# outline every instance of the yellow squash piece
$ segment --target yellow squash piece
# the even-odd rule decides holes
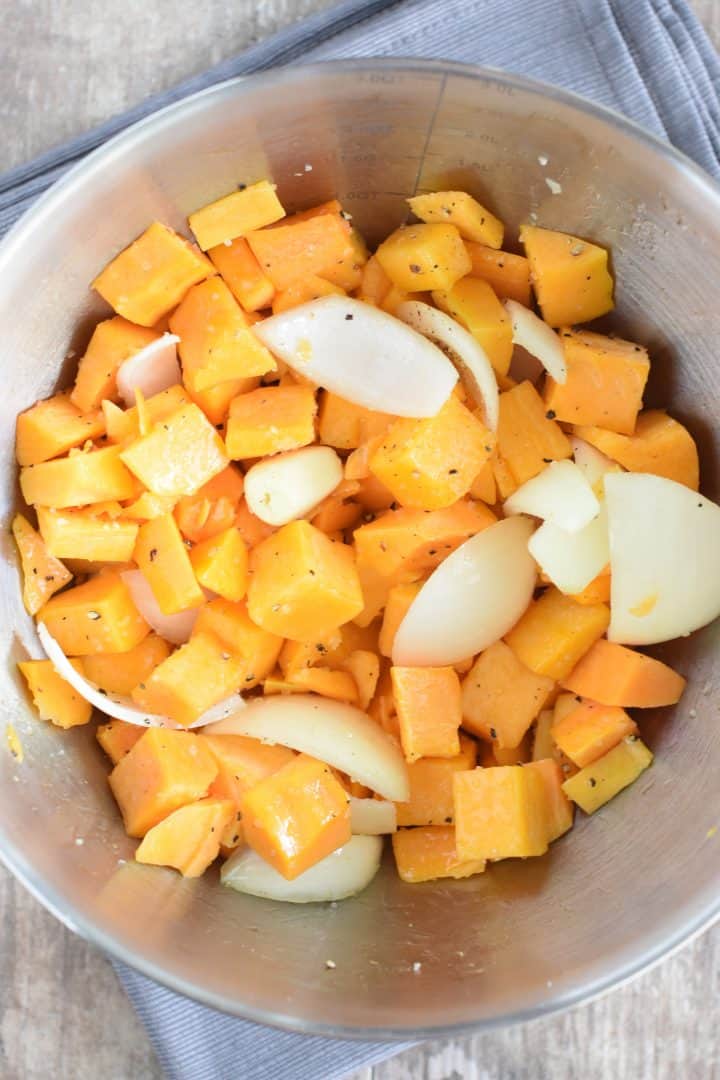
[[[438,306],[467,329],[483,348],[497,375],[506,375],[509,369],[513,351],[512,324],[507,313],[490,284],[473,275],[460,279],[449,291],[433,291],[433,299]]]
[[[149,634],[150,628],[135,607],[128,588],[117,571],[103,570],[86,581],[51,598],[37,614],[38,621],[43,623],[67,656],[81,656],[98,653],[123,653],[137,645]]]
[[[518,659],[511,648],[500,640],[482,652],[462,682],[462,700],[463,726],[472,733],[492,742],[497,749],[517,748],[533,721],[544,707],[554,687],[552,679],[531,670]]]
[[[247,586],[248,555],[247,548],[237,528],[234,526],[195,545],[190,553],[190,560],[197,580],[201,586],[230,601],[237,602],[244,597]]]
[[[275,293],[275,289],[268,277],[264,274],[255,256],[244,238],[238,237],[228,244],[222,243],[209,249],[208,255],[235,298],[247,312],[252,312],[271,306]]]
[[[250,689],[262,682],[274,668],[283,644],[283,638],[261,628],[250,618],[245,602],[233,603],[220,597],[204,605],[200,610],[194,628],[193,634],[209,632],[220,640],[226,649],[242,662],[242,672],[241,689]]]
[[[171,649],[166,641],[154,633],[151,633],[137,645],[123,653],[100,653],[84,656],[83,661],[83,668],[86,678],[101,689],[111,693],[129,695],[134,687],[140,682],[146,679],[157,666],[170,655]]]
[[[285,211],[276,194],[275,186],[266,180],[261,180],[231,193],[205,206],[189,215],[188,221],[200,247],[204,250],[226,243],[249,232],[272,224],[285,216]]]
[[[103,750],[115,765],[126,756],[143,735],[145,729],[138,725],[115,719],[104,724],[99,725],[96,732],[97,740]]]
[[[134,554],[135,561],[150,585],[154,596],[162,612],[168,616],[204,604],[205,596],[196,578],[188,551],[172,514],[166,514],[150,520],[140,527]]]
[[[120,458],[121,450],[120,446],[108,446],[95,450],[70,452],[69,456],[25,467],[20,471],[20,486],[25,501],[30,504],[60,509],[116,500],[121,501],[134,498],[139,494],[137,482]]]
[[[547,850],[548,838],[545,808],[545,788],[543,780],[536,772],[521,765],[514,765],[455,772],[453,779],[457,855],[463,860],[480,859],[495,860],[514,857],[526,857],[542,855]]]
[[[120,455],[123,462],[153,494],[172,496],[191,495],[229,464],[221,438],[197,405],[191,403],[182,406],[165,420],[159,423],[146,435],[134,441]]]
[[[668,478],[698,491],[699,486],[699,461],[697,447],[691,435],[684,426],[661,410],[649,410],[639,414],[633,435],[623,435],[597,427],[576,426],[574,433],[620,464],[624,468],[633,472],[645,472]]]
[[[355,449],[376,436],[384,435],[388,428],[395,418],[391,414],[372,410],[350,402],[329,391],[324,391],[321,398],[318,433],[320,441],[326,445],[345,450]]]
[[[520,239],[530,263],[533,284],[543,318],[552,328],[588,322],[613,310],[613,280],[608,269],[608,254],[606,249],[571,235],[524,224],[520,230]]]
[[[124,361],[160,337],[160,332],[131,322],[121,316],[115,316],[99,323],[93,332],[84,355],[80,360],[74,387],[71,394],[71,401],[81,411],[88,412],[99,407],[104,399],[114,400],[117,396],[116,373]]]
[[[407,200],[414,214],[423,222],[451,224],[457,228],[464,240],[480,243],[494,249],[501,248],[504,232],[503,223],[468,193],[455,191],[443,191],[413,196]]]
[[[130,443],[141,435],[141,419],[146,427],[161,423],[176,412],[182,405],[189,404],[191,399],[184,387],[178,384],[148,398],[142,400],[142,409],[136,406],[123,410],[110,401],[103,401],[102,405],[106,424],[108,441],[125,445]]]
[[[18,663],[18,667],[26,681],[40,718],[64,729],[87,724],[91,718],[92,706],[67,683],[57,672],[49,660],[30,660]],[[71,663],[79,673],[83,674],[82,662],[74,659]]]
[[[96,409],[84,413],[72,402],[69,392],[63,391],[50,398],[38,402],[29,409],[19,414],[16,424],[16,455],[18,463],[22,466],[36,465],[65,453],[71,449],[103,435],[105,431],[105,422],[102,412]]]
[[[610,620],[610,610],[604,603],[580,605],[553,587],[532,603],[517,624],[506,636],[505,640],[520,661],[537,674],[559,681],[564,680],[582,657],[605,632]]]
[[[138,531],[137,523],[94,513],[87,510],[58,510],[39,506],[37,510],[39,527],[49,553],[60,558],[83,559],[101,562],[128,562],[132,557]]]
[[[236,809],[231,801],[217,798],[206,798],[197,802],[181,807],[170,814],[146,833],[135,853],[135,861],[146,864],[172,867],[188,878],[199,878],[217,857],[219,853],[222,833],[233,817]]]
[[[586,814],[592,814],[626,787],[633,783],[644,770],[652,763],[653,757],[652,753],[636,735],[630,735],[602,757],[591,763],[564,782],[562,786],[566,796],[574,801]]]
[[[449,289],[471,270],[471,262],[457,228],[450,224],[422,224],[401,227],[391,234],[377,249],[376,257],[383,270],[395,287],[409,293],[414,293],[438,289]]]
[[[472,242],[466,242],[466,249],[471,259],[472,266],[470,274],[487,282],[492,288],[499,299],[513,299],[527,307],[531,307],[530,276],[530,266],[528,260],[521,256]]]
[[[392,690],[398,718],[402,749],[407,761],[413,762],[422,757],[455,757],[460,753],[459,732],[461,717],[461,693],[459,677],[452,667],[402,667],[392,666],[391,670]]]
[[[22,514],[16,514],[12,523],[12,531],[19,552],[23,577],[23,602],[28,614],[34,615],[39,611],[49,598],[71,581],[73,576],[60,560],[50,555],[43,539]]]
[[[288,385],[264,387],[236,397],[230,405],[226,436],[227,453],[233,459],[254,458],[298,448],[313,442],[315,438],[315,416],[317,409],[314,388],[305,386]]]
[[[549,462],[569,458],[572,451],[570,443],[531,382],[525,381],[500,394],[497,446],[500,461],[510,472],[512,479],[518,486],[542,471]],[[503,490],[502,476],[496,472],[496,479],[503,499],[513,492]]]
[[[378,641],[380,653],[384,656],[391,657],[394,639],[398,629],[410,606],[422,587],[422,582],[413,582],[392,586],[388,592],[387,599],[383,613],[382,622]]]
[[[392,836],[392,844],[397,870],[401,879],[408,883],[419,883],[445,878],[460,879],[484,872],[486,864],[486,859],[462,859],[457,852],[455,829],[451,826],[427,826],[422,828],[401,829]]]
[[[396,804],[398,826],[450,825],[454,821],[453,783],[452,779],[455,772],[474,769],[477,757],[477,744],[467,736],[460,734],[460,753],[452,757],[424,757],[406,765],[410,789],[410,799],[406,802]]]
[[[554,760],[546,758],[528,763],[525,767],[539,775],[543,783],[547,838],[550,844],[572,828],[574,816],[574,807],[563,790],[564,775],[560,765]]]

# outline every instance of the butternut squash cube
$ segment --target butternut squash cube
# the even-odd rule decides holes
[[[146,231],[113,259],[93,281],[92,286],[118,314],[142,326],[151,327],[179,303],[189,288],[213,274],[214,266],[196,247],[161,222],[153,222]]]
[[[262,682],[275,666],[283,644],[282,638],[261,628],[250,619],[245,602],[233,603],[219,597],[204,605],[200,610],[193,630],[194,634],[208,632],[216,636],[235,657],[242,661],[241,689],[250,689]]]
[[[288,684],[292,692],[298,691],[315,693],[330,699],[352,703],[356,703],[358,699],[357,685],[353,677],[349,672],[307,667],[295,671],[289,678]],[[265,693],[268,693],[266,681]]]
[[[43,622],[66,656],[82,656],[100,653],[123,653],[137,646],[150,632],[150,628],[135,607],[128,588],[117,571],[103,570],[86,581],[51,598],[37,614],[38,622]]]
[[[327,213],[301,220],[295,218],[269,229],[250,232],[246,238],[264,274],[269,278],[276,290],[286,290],[297,282],[313,276],[323,277],[340,262],[355,254],[348,223],[337,213]]]
[[[455,772],[474,769],[477,757],[477,744],[467,736],[460,734],[460,753],[452,757],[423,757],[407,765],[410,793],[409,801],[396,804],[398,826],[450,825],[454,819],[454,812],[452,778]]]
[[[171,331],[180,337],[179,352],[182,364],[184,384],[193,392],[201,392],[229,380],[259,376],[276,369],[276,363],[271,354],[253,333],[246,315],[223,280],[215,277],[193,286],[169,319]]]
[[[368,650],[354,650],[342,663],[343,671],[351,675],[357,688],[357,704],[363,711],[367,709],[376,692],[380,673],[380,659],[376,653]]]
[[[529,730],[515,748],[502,748],[494,744],[486,749],[491,751],[493,761],[485,759],[486,748],[483,748],[483,759],[481,763],[484,767],[497,766],[522,765],[530,762],[532,758],[532,750]]]
[[[25,500],[28,504],[62,509],[115,500],[121,501],[136,497],[139,492],[137,482],[120,458],[121,448],[117,446],[106,446],[101,449],[85,451],[71,451],[69,456],[24,467],[20,473],[20,487]]]
[[[562,752],[575,764],[582,768],[601,757],[628,735],[637,734],[637,726],[624,709],[614,706],[600,705],[594,702],[583,701],[552,727],[551,732],[553,740]]]
[[[530,263],[525,257],[473,242],[466,241],[466,248],[471,260],[471,276],[487,281],[499,299],[513,299],[527,307],[531,306],[530,277]]]
[[[532,762],[555,757],[556,747],[550,731],[554,722],[554,709],[549,707],[542,710],[538,716],[532,731],[532,751],[531,756]]]
[[[315,438],[314,420],[317,407],[312,387],[288,385],[264,387],[235,398],[231,404],[227,426],[226,440],[227,454],[234,459],[255,458],[301,447],[313,442]]]
[[[335,629],[329,633],[306,641],[286,641],[283,646],[279,658],[279,666],[286,679],[291,680],[295,673],[303,669],[320,665],[327,666],[329,654],[338,649],[342,641],[341,630]]]
[[[215,759],[197,735],[163,728],[149,728],[115,767],[109,777],[110,787],[121,811],[128,836],[141,838],[152,828],[174,811],[205,796],[218,771]]]
[[[488,459],[482,467],[473,481],[469,493],[471,498],[480,500],[485,503],[491,506],[495,504],[498,498],[496,481],[494,475],[492,459]]]
[[[228,461],[221,438],[197,405],[191,403],[182,406],[165,420],[157,425],[146,435],[132,442],[120,455],[122,460],[150,491],[158,495],[180,496],[194,493],[204,484],[227,466]]]
[[[321,443],[340,449],[354,449],[375,436],[384,435],[388,428],[395,418],[390,414],[372,410],[348,401],[329,391],[323,391],[321,399],[319,418],[319,435]]]
[[[97,727],[96,734],[97,741],[115,766],[123,759],[144,734],[145,729],[138,725],[115,719]]]
[[[574,236],[560,232],[523,224],[519,236],[530,264],[533,285],[544,320],[553,327],[588,322],[613,310],[613,280],[608,268],[608,254],[606,249]]]
[[[457,853],[455,828],[448,826],[427,826],[422,828],[401,829],[392,836],[393,852],[399,877],[407,883],[419,883],[443,878],[462,879],[484,871],[486,866],[486,859],[463,860]]]
[[[154,596],[163,614],[170,615],[204,604],[205,596],[196,578],[189,553],[172,514],[165,514],[148,521],[140,527],[134,553],[135,561],[150,585]]]
[[[291,880],[349,841],[351,834],[349,800],[347,793],[326,764],[305,755],[300,755],[277,772],[256,784],[243,795],[241,806],[243,825],[248,844],[283,876]]]
[[[687,681],[667,665],[656,659],[619,644],[600,638],[563,681],[563,686],[573,693],[608,706],[655,708],[674,704],[680,699]]]
[[[468,492],[476,475],[492,451],[494,440],[487,428],[453,394],[435,417],[418,420],[401,418],[393,423],[386,433],[382,443],[370,459],[370,470],[394,495],[403,506],[427,510],[443,509],[450,506]]]
[[[93,332],[84,355],[80,360],[74,387],[70,396],[73,404],[84,413],[99,407],[104,399],[114,400],[117,396],[116,374],[119,368],[126,360],[161,336],[158,331],[137,325],[120,316],[115,316],[99,323]]]
[[[22,514],[15,514],[12,523],[12,531],[19,553],[23,579],[23,602],[28,614],[35,615],[52,595],[62,588],[72,579],[73,575],[62,562],[48,553],[44,540]]]
[[[497,444],[499,456],[511,472],[518,486],[542,471],[549,462],[569,458],[572,452],[570,442],[555,420],[552,412],[546,408],[539,394],[531,382],[525,381],[500,395],[499,421],[497,435]],[[500,489],[502,497],[507,497]]]
[[[207,747],[217,762],[219,773],[212,785],[213,789],[219,782],[223,783],[228,794],[222,797],[231,798],[238,808],[244,793],[295,759],[295,753],[287,747],[263,743],[258,739],[235,735],[202,735],[198,736]]]
[[[248,552],[239,532],[234,526],[223,532],[197,544],[190,553],[190,559],[197,581],[204,587],[231,601],[238,602],[244,597],[247,585]]]
[[[166,641],[155,633],[151,633],[137,645],[122,653],[101,653],[85,656],[83,660],[83,667],[86,678],[104,691],[128,696],[136,685],[147,678],[157,665],[170,655],[171,649]]]
[[[232,801],[215,798],[206,798],[181,807],[170,814],[146,833],[135,853],[136,862],[159,866],[170,866],[179,871],[185,878],[199,878],[219,855],[222,834],[236,812]]]
[[[581,658],[605,632],[609,623],[610,611],[606,604],[581,605],[552,586],[531,604],[514,628],[506,635],[505,640],[520,661],[537,674],[559,681],[564,680]]]
[[[67,729],[88,723],[92,714],[92,706],[68,683],[59,675],[49,660],[28,660],[17,664],[26,681],[40,718],[60,728]],[[72,665],[79,673],[83,674],[82,660],[72,660]]]
[[[285,211],[276,194],[275,186],[266,180],[262,180],[231,193],[205,206],[189,215],[188,221],[200,247],[206,250],[243,236],[252,231],[272,224],[285,216]]]
[[[453,224],[422,224],[399,227],[377,248],[376,257],[384,271],[395,287],[408,293],[449,289],[471,270],[471,262],[458,230]]]
[[[63,391],[50,398],[39,401],[29,409],[19,414],[16,424],[16,455],[18,463],[22,466],[36,465],[65,453],[72,448],[99,437],[105,433],[105,422],[102,412],[98,410],[83,412],[72,403],[69,392]]]
[[[515,857],[525,858],[544,854],[548,846],[548,834],[545,807],[545,783],[538,773],[521,765],[513,765],[456,772],[453,777],[454,807],[457,854],[461,860],[483,859],[496,860]]]
[[[553,680],[529,669],[518,659],[511,648],[499,640],[480,654],[462,683],[462,702],[463,726],[474,734],[491,741],[498,749],[512,749],[518,746],[534,720],[544,707],[554,687]]]
[[[448,291],[433,291],[433,299],[438,306],[467,329],[483,348],[496,372],[501,375],[506,375],[509,369],[513,352],[512,322],[489,283],[476,277],[468,276],[460,280]]]
[[[460,753],[459,730],[462,717],[460,680],[453,667],[392,667],[391,671],[393,694],[399,722],[401,742],[406,761],[413,762],[422,757],[455,757]]]
[[[275,292],[272,307],[273,314],[278,314],[321,297],[331,295],[346,295],[344,290],[339,286],[316,274],[314,274],[295,281],[286,288]]]
[[[573,429],[575,434],[595,447],[629,471],[650,473],[670,479],[698,491],[699,486],[699,462],[697,448],[693,438],[685,427],[661,410],[649,410],[639,414],[633,435],[622,435],[598,427],[578,426]]]
[[[183,535],[195,544],[220,534],[232,525],[243,498],[244,480],[239,468],[229,465],[203,485],[192,495],[182,497],[174,507],[174,516]]]
[[[264,274],[255,256],[244,238],[238,236],[229,243],[221,243],[210,248],[207,253],[213,263],[235,298],[247,313],[271,306],[275,293],[275,289],[268,277]]]
[[[235,397],[250,392],[258,387],[261,381],[260,377],[227,380],[214,386],[201,391],[188,389],[189,396],[202,410],[212,424],[219,429],[226,423],[231,402]]]
[[[652,762],[653,754],[636,735],[630,735],[602,757],[593,762],[565,781],[562,786],[566,796],[573,800],[586,814],[592,814],[626,787],[633,783]]]
[[[572,598],[579,604],[609,603],[611,595],[611,576],[608,567],[603,571],[586,586],[581,593],[576,594],[572,594]]]
[[[574,808],[562,788],[564,777],[560,765],[552,759],[543,759],[527,764],[526,768],[537,773],[543,782],[545,799],[545,812],[548,843],[551,843],[572,828],[574,817]]]
[[[51,555],[61,558],[78,558],[101,562],[126,562],[131,560],[138,532],[138,523],[99,515],[87,510],[57,510],[38,506],[38,522],[47,550]]]
[[[413,213],[423,222],[432,223],[452,224],[457,228],[463,239],[487,245],[491,248],[501,248],[504,231],[503,223],[468,193],[460,191],[442,191],[418,195],[407,199]]]
[[[390,658],[396,633],[407,612],[422,586],[422,582],[413,582],[392,586],[389,591],[383,614],[381,630],[379,636],[379,648],[382,655]]]
[[[381,306],[392,287],[392,283],[374,254],[368,260],[363,268],[359,293],[360,299],[375,306]]]
[[[141,411],[137,405],[124,410],[111,402],[104,400],[102,406],[106,424],[108,441],[125,446],[141,436]],[[142,418],[146,427],[161,423],[176,412],[182,405],[189,404],[191,399],[186,391],[181,385],[177,384],[142,401]]]

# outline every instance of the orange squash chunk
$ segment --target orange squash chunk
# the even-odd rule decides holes
[[[497,445],[499,456],[510,471],[515,482],[518,486],[541,472],[549,462],[571,457],[571,444],[545,405],[532,383],[526,381],[500,394],[499,420],[497,436]],[[504,494],[500,477],[495,475],[503,498],[508,497]]]
[[[225,283],[217,276],[195,286],[188,292],[170,318],[170,330],[180,337],[179,352],[181,358],[184,384],[193,392],[202,392],[226,381],[262,375],[277,368],[273,357],[252,331],[246,315]]]
[[[574,817],[574,806],[567,797],[562,787],[565,777],[559,764],[551,759],[543,759],[529,763],[525,767],[539,775],[544,785],[546,829],[548,842],[551,843],[572,828]]]
[[[229,798],[239,807],[243,794],[287,764],[295,760],[296,754],[287,747],[266,744],[257,739],[235,735],[202,735],[198,736],[209,749],[218,764],[218,776],[213,782],[211,791],[217,791],[220,784],[226,793],[220,797]]]
[[[243,795],[241,806],[243,825],[248,844],[287,879],[292,879],[349,841],[351,833],[348,795],[327,765],[306,755],[300,755],[278,771],[255,785]]]
[[[125,757],[144,734],[145,729],[138,725],[115,719],[98,726],[96,733],[97,741],[115,766]]]
[[[589,425],[627,435],[633,434],[650,368],[649,358],[646,350],[640,346],[623,340],[585,331],[576,333],[564,329],[561,335],[568,377],[564,384],[556,383],[549,375],[545,382],[544,398],[547,409],[553,412],[559,421],[581,425]]]
[[[473,482],[469,491],[470,497],[481,501],[491,506],[498,500],[496,480],[494,475],[492,459],[488,459],[482,467]]]
[[[239,532],[234,526],[223,532],[197,544],[190,553],[190,560],[198,582],[205,588],[230,601],[238,602],[244,597],[247,585],[248,553],[244,542]]]
[[[131,321],[150,328],[179,303],[189,288],[213,274],[214,266],[196,247],[162,223],[154,222],[146,231],[113,259],[92,283],[92,287],[121,315]]]
[[[271,306],[275,293],[274,287],[263,271],[245,239],[239,236],[228,244],[224,243],[211,247],[207,253],[235,298],[248,313]]]
[[[608,568],[602,572],[585,587],[581,593],[573,594],[573,599],[578,603],[583,604],[610,603],[611,587],[611,576]]]
[[[231,379],[202,390],[187,389],[189,396],[202,410],[210,421],[219,430],[226,423],[231,402],[238,396],[250,392],[258,387],[261,382],[260,376],[251,378]]]
[[[117,395],[116,377],[118,369],[126,360],[161,336],[158,331],[137,325],[118,315],[101,322],[96,326],[84,355],[80,360],[74,387],[70,396],[73,404],[84,413],[99,407],[104,399],[114,400]]]
[[[533,721],[544,707],[554,687],[553,680],[529,669],[518,659],[511,648],[499,640],[480,654],[462,683],[462,702],[463,726],[476,735],[493,742],[498,749],[512,749],[517,747]]]
[[[582,768],[601,757],[626,737],[637,733],[637,725],[623,708],[582,701],[551,728],[552,737],[559,749],[575,764]]]
[[[444,878],[462,879],[484,871],[486,864],[486,859],[461,859],[457,852],[455,828],[449,826],[431,826],[411,829],[401,829],[392,836],[393,852],[399,877],[407,883],[418,883]]]
[[[306,641],[286,641],[282,648],[279,658],[279,665],[286,679],[291,680],[295,673],[303,669],[320,665],[327,666],[329,655],[337,651],[342,642],[342,637],[340,629],[334,629],[328,633]]]
[[[289,678],[289,682],[292,692],[296,691],[313,692],[330,699],[353,703],[357,702],[358,696],[357,685],[354,678],[349,672],[332,670],[325,668],[312,668],[306,667],[295,671]]]
[[[88,723],[92,715],[92,706],[68,683],[59,675],[49,660],[28,660],[17,664],[26,681],[40,718],[60,728],[67,729]],[[82,660],[72,660],[73,667],[83,675]]]
[[[141,435],[141,417],[146,428],[164,421],[182,406],[189,403],[191,399],[183,387],[178,384],[143,400],[141,410],[137,405],[124,410],[110,401],[103,400],[102,405],[107,431],[108,441],[125,445],[130,443]]]
[[[476,277],[468,276],[458,281],[449,291],[433,291],[433,299],[439,307],[466,328],[484,349],[495,371],[502,376],[508,373],[513,353],[512,325],[509,317],[490,284]]]
[[[387,657],[391,657],[394,639],[398,629],[414,599],[418,594],[422,586],[422,582],[415,582],[392,586],[388,593],[383,615],[382,623],[378,641],[380,653]]]
[[[633,783],[645,769],[649,767],[653,759],[652,753],[636,735],[630,735],[603,756],[577,772],[563,783],[563,790],[586,814],[592,814],[626,787]]]
[[[608,270],[608,252],[603,248],[574,236],[560,232],[523,224],[519,237],[530,263],[533,285],[544,321],[555,327],[587,322],[607,313],[613,309],[613,280]]]
[[[413,668],[392,666],[391,671],[392,687],[399,723],[402,748],[407,761],[411,762],[423,757],[455,757],[460,753],[459,730],[462,717],[460,680],[454,669],[450,667],[417,667]]]
[[[532,758],[532,748],[529,730],[517,746],[512,748],[502,748],[494,744],[483,748],[483,756],[481,763],[484,767],[518,765],[530,762]],[[486,754],[489,750],[493,760]]]
[[[323,391],[321,398],[319,417],[319,438],[322,443],[340,449],[354,449],[375,436],[384,435],[394,418],[391,414],[372,410],[350,402],[329,391]]]
[[[580,605],[553,587],[532,603],[515,627],[506,636],[506,641],[520,661],[537,674],[559,681],[564,680],[582,657],[605,632],[609,623],[610,611],[605,604]]]
[[[197,802],[183,806],[174,811],[147,832],[135,853],[136,862],[158,866],[171,866],[187,878],[199,878],[218,856],[222,834],[234,815],[235,809],[232,801],[215,798],[206,798]]]
[[[376,306],[380,307],[392,288],[392,283],[375,255],[371,255],[363,268],[359,290],[359,299]]]
[[[196,578],[188,551],[172,514],[165,514],[145,523],[140,527],[134,554],[135,561],[150,585],[154,596],[162,612],[168,616],[204,604],[205,596]]]
[[[251,574],[248,591],[248,611],[253,621],[268,631],[294,640],[307,641],[330,632],[356,616],[363,609],[363,598],[352,550],[344,545],[334,543],[307,521],[296,521],[284,526],[253,549],[250,560]]]
[[[155,633],[151,633],[131,649],[121,653],[101,653],[85,656],[83,660],[83,667],[86,678],[103,690],[113,693],[129,695],[134,687],[148,676],[156,666],[170,655],[171,649],[166,641]]]
[[[383,441],[370,459],[370,470],[394,495],[403,506],[425,510],[435,510],[449,507],[468,492],[476,475],[492,451],[494,441],[491,433],[453,394],[435,417],[417,420],[403,418],[393,423],[386,433]]]
[[[313,442],[315,438],[315,415],[317,407],[313,388],[304,386],[289,385],[261,388],[235,398],[230,407],[226,438],[227,454],[234,459],[255,458],[301,447]]]
[[[243,497],[243,475],[235,466],[229,465],[200,488],[194,495],[182,497],[177,503],[173,511],[175,519],[184,537],[197,544],[223,532],[233,525]]]
[[[456,227],[463,239],[489,245],[492,249],[501,247],[504,231],[503,223],[468,193],[461,191],[441,191],[413,196],[407,200],[413,213],[423,222],[432,223],[449,223]]]
[[[410,793],[409,801],[396,804],[398,826],[448,825],[452,823],[454,812],[452,778],[455,772],[475,768],[477,756],[477,744],[467,736],[460,734],[460,753],[452,757],[423,757],[407,765]]]
[[[545,810],[545,785],[538,773],[521,765],[513,765],[456,772],[453,777],[454,805],[457,854],[461,860],[519,858],[542,855],[547,850],[548,838]]]
[[[380,660],[376,653],[371,651],[358,649],[350,653],[346,659],[341,664],[343,671],[351,675],[357,689],[357,704],[363,710],[367,709],[376,691],[380,673]]]
[[[629,471],[650,473],[668,478],[698,491],[699,486],[699,462],[696,444],[688,431],[684,426],[661,410],[649,410],[638,415],[634,435],[623,435],[604,430],[599,427],[578,426],[573,429],[575,434],[595,447]]]
[[[329,295],[345,295],[345,291],[339,286],[317,275],[311,275],[295,281],[286,288],[275,292],[272,307],[273,314],[278,314],[310,301]]]
[[[246,602],[233,603],[219,597],[204,605],[200,610],[192,634],[209,632],[220,640],[226,649],[243,662],[241,689],[250,689],[262,682],[275,666],[283,644],[282,638],[263,629],[254,623],[248,614]]]
[[[146,435],[136,440],[120,453],[122,460],[151,492],[161,495],[180,496],[194,493],[204,484],[227,466],[228,461],[221,438],[197,405],[191,403],[182,406],[165,420],[157,425]]]
[[[667,665],[658,660],[619,644],[600,638],[563,681],[563,687],[578,695],[609,706],[653,708],[674,704],[680,699],[687,681]]]
[[[189,215],[188,221],[200,247],[205,250],[243,236],[249,232],[272,224],[285,216],[285,211],[276,194],[275,186],[265,179],[230,193]]]
[[[530,281],[530,265],[525,257],[499,250],[466,240],[466,248],[471,260],[470,275],[485,281],[490,285],[499,299],[513,299],[527,307],[531,306]]]
[[[105,423],[103,414],[98,410],[83,412],[71,401],[69,392],[63,391],[50,398],[39,401],[29,409],[19,414],[16,424],[16,455],[18,463],[22,466],[36,465],[65,453],[70,449],[105,434]]]
[[[383,270],[396,289],[409,293],[448,289],[470,271],[471,263],[458,230],[454,225],[433,223],[406,226],[402,226],[390,235],[377,249],[376,257]],[[389,297],[385,296],[382,306],[387,307]]]
[[[23,602],[28,614],[35,615],[52,595],[62,588],[72,579],[73,575],[62,562],[49,554],[43,539],[22,514],[15,514],[12,523],[12,531],[19,552],[23,579]]]
[[[43,623],[67,656],[81,656],[105,652],[120,653],[125,652],[137,645],[146,637],[150,629],[135,607],[128,589],[117,571],[103,570],[88,580],[51,598],[37,614],[38,621]]]
[[[89,510],[57,510],[38,506],[37,512],[40,531],[49,553],[55,557],[75,558],[101,562],[128,562],[132,557],[139,526],[134,522],[95,513]]]
[[[315,275],[322,277],[340,261],[353,254],[349,226],[339,214],[321,214],[305,220],[277,225],[270,229],[250,232],[246,238],[263,271],[277,290],[285,290],[299,280]]]
[[[205,796],[218,771],[216,763],[210,751],[195,734],[161,728],[149,728],[115,767],[109,777],[110,787],[121,811],[128,836],[142,837],[153,827],[174,811]]]
[[[95,450],[85,451],[72,450],[68,456],[25,467],[20,471],[20,486],[25,501],[30,504],[61,509],[115,500],[120,501],[133,498],[139,493],[136,480],[120,459],[120,447],[108,446]]]

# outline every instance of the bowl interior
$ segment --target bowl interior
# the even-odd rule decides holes
[[[7,528],[2,529],[2,635],[4,643],[0,727],[13,722],[25,750],[22,764],[0,751],[0,854],[37,895],[71,926],[145,972],[205,1002],[248,1017],[319,1032],[389,1036],[446,1030],[527,1016],[580,1000],[639,968],[704,924],[717,910],[718,872],[707,837],[718,816],[715,774],[720,766],[716,695],[718,629],[711,628],[662,651],[691,681],[681,707],[648,717],[643,729],[658,758],[649,774],[537,860],[499,864],[476,880],[423,886],[403,885],[388,865],[365,894],[339,905],[279,906],[222,890],[212,876],[190,883],[167,871],[135,866],[106,785],[107,766],[90,730],[60,733],[34,719],[14,667],[17,660],[42,655],[20,601],[14,552]],[[7,523],[16,499],[12,445],[15,414],[62,383],[98,319],[108,312],[87,285],[109,257],[157,217],[182,230],[188,212],[244,182],[271,176],[285,205],[300,208],[337,195],[371,242],[404,219],[406,195],[453,186],[474,193],[508,223],[510,238],[528,218],[596,240],[611,247],[619,301],[611,326],[650,347],[654,367],[648,397],[687,422],[701,444],[704,492],[718,497],[716,344],[720,338],[720,195],[698,170],[624,122],[563,94],[511,77],[438,63],[359,61],[286,71],[223,85],[145,122],[91,158],[38,206],[0,249],[0,368],[9,379],[0,403],[1,518]]]

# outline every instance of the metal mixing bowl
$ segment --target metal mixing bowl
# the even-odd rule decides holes
[[[361,897],[336,905],[290,906],[248,898],[219,887],[216,876],[186,882],[172,871],[135,865],[106,782],[107,766],[89,728],[63,734],[33,717],[14,665],[28,654],[40,655],[29,619],[22,613],[12,541],[3,528],[1,632],[5,648],[0,708],[0,855],[29,889],[67,925],[135,968],[205,1003],[245,1017],[306,1031],[380,1038],[438,1034],[531,1017],[587,999],[645,967],[707,925],[720,911],[719,839],[707,838],[719,819],[720,728],[716,697],[718,629],[711,628],[664,650],[691,681],[682,704],[642,723],[657,760],[640,781],[538,859],[497,864],[482,877],[413,887],[400,882],[389,864]],[[225,84],[180,103],[130,129],[80,165],[36,205],[0,249],[0,370],[8,382],[0,400],[2,519],[8,521],[16,496],[13,437],[15,415],[68,377],[77,360],[62,364],[69,349],[80,355],[94,322],[108,313],[87,285],[106,261],[157,217],[182,230],[187,213],[244,181],[272,177],[286,206],[300,208],[337,195],[372,242],[404,219],[405,197],[421,189],[463,188],[477,195],[508,223],[510,236],[533,213],[540,224],[575,232],[611,247],[618,288],[615,327],[649,346],[653,364],[649,401],[668,404],[700,440],[705,492],[718,497],[718,450],[713,435],[720,409],[716,356],[720,335],[720,192],[698,168],[630,123],[562,91],[498,73],[438,62],[361,60],[278,72]],[[3,728],[11,720],[26,750],[22,765],[5,752]],[[553,195],[545,178],[558,181],[563,191]]]

